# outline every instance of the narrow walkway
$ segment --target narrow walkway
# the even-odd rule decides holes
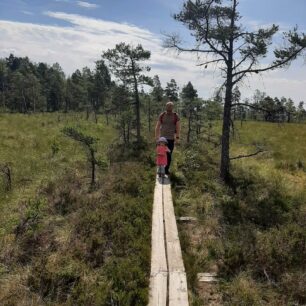
[[[155,187],[153,208],[152,225],[151,271],[150,280],[149,306],[189,306],[186,275],[183,261],[177,227],[172,198],[170,180],[167,178],[161,179],[157,178]]]

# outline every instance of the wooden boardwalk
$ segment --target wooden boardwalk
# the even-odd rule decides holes
[[[155,187],[153,208],[152,225],[152,237],[151,260],[150,288],[149,299],[149,306],[185,306],[189,305],[188,300],[187,282],[178,233],[172,198],[170,182],[168,178],[161,179],[157,178]]]

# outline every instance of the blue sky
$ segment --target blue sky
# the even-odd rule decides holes
[[[180,32],[185,40],[189,41],[188,31],[173,19],[171,15],[179,11],[184,0],[94,0],[86,1],[64,0],[0,0],[0,57],[7,57],[11,51],[18,56],[28,56],[34,61],[42,61],[50,63],[59,62],[67,74],[71,74],[75,69],[86,66],[93,67],[95,62],[100,56],[103,50],[114,47],[115,43],[122,41],[130,43],[142,43],[144,47],[152,51],[152,75],[159,74],[163,85],[172,78],[176,79],[180,87],[190,81],[194,84],[202,97],[208,98],[221,82],[220,75],[214,67],[204,71],[199,68],[189,55],[178,55],[162,48],[163,33]],[[249,27],[254,28],[275,23],[280,25],[281,30],[287,30],[296,25],[306,32],[306,0],[240,0],[239,11],[243,17],[241,21]],[[266,92],[272,96],[279,96],[292,97],[296,103],[302,100],[306,101],[305,81],[306,77],[306,66],[301,58],[287,70],[275,71],[247,79],[240,87],[244,97],[250,97],[256,88]]]

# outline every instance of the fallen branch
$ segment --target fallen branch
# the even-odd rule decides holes
[[[259,150],[254,153],[246,155],[239,155],[235,157],[230,158],[230,160],[232,160],[244,158],[251,157],[259,154],[264,152],[266,151],[261,149]]]

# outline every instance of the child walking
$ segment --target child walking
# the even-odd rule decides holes
[[[158,170],[157,172],[159,177],[164,177],[165,175],[165,168],[167,164],[167,152],[170,152],[169,148],[167,146],[167,139],[164,137],[160,137],[157,142],[156,152],[157,156],[156,160],[156,164],[158,168]]]

